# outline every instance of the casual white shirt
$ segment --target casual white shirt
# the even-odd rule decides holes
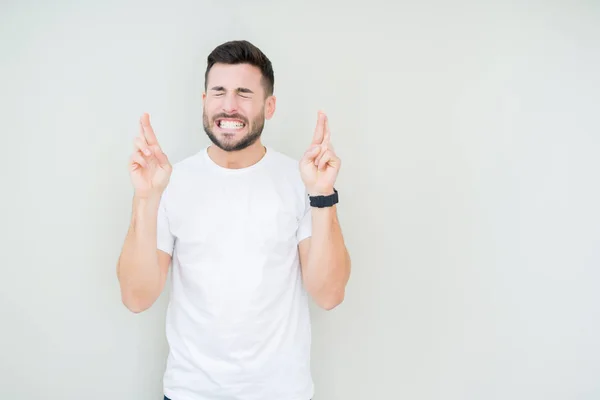
[[[166,322],[166,330],[169,352],[164,379],[164,394],[173,400],[310,400],[314,390],[310,367],[311,330],[307,294],[302,283],[298,249],[299,242],[311,235],[311,214],[307,193],[301,178],[297,161],[270,148],[258,163],[244,169],[227,169],[213,163],[206,149],[174,165],[170,181],[162,197],[159,210],[157,239],[158,249],[172,255],[172,287]]]

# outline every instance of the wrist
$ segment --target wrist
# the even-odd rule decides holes
[[[333,187],[324,189],[323,188],[319,189],[313,188],[314,189],[308,188],[308,194],[310,197],[321,196],[328,196],[332,195],[336,192],[335,191]]]
[[[161,193],[150,193],[146,194],[134,193],[133,201],[134,205],[143,207],[152,206],[158,206],[160,203],[162,195]]]
[[[319,193],[317,194],[313,194],[309,193],[310,206],[314,208],[326,208],[335,206],[339,200],[338,191],[333,187],[331,191],[325,190],[312,191],[312,193]]]

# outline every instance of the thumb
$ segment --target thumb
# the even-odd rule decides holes
[[[161,149],[157,147],[157,148],[154,149],[154,153],[156,158],[158,162],[161,167],[165,167],[169,166],[170,168],[170,163],[165,153],[163,153]]]

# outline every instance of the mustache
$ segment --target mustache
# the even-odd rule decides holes
[[[235,113],[233,114],[219,113],[221,114],[216,114],[213,118],[214,122],[215,121],[222,118],[237,119],[241,120],[242,121],[246,124],[248,123],[247,119],[243,116],[239,114]]]

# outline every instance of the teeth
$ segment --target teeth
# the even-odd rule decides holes
[[[245,125],[241,122],[235,121],[221,121],[219,125],[221,128],[230,129],[238,129],[243,127]]]

